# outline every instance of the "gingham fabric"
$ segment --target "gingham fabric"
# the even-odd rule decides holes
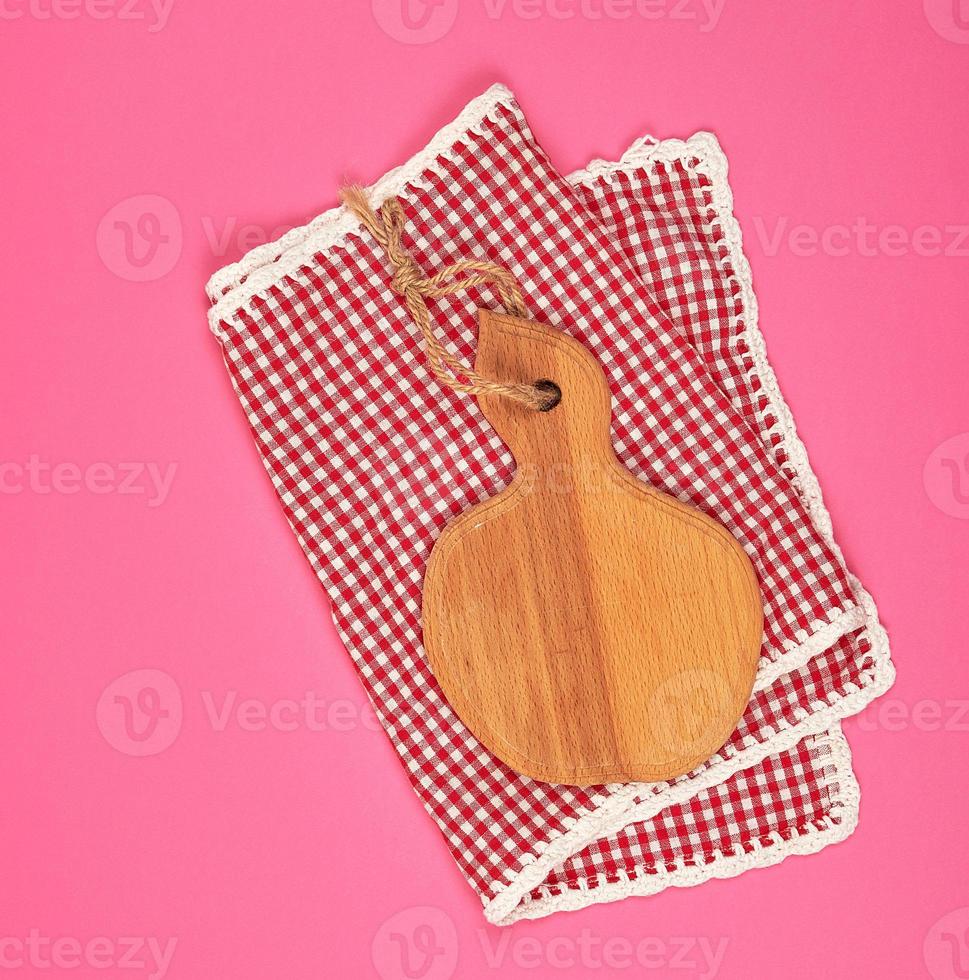
[[[377,185],[375,203],[394,193],[405,205],[411,254],[428,270],[472,255],[502,262],[520,278],[531,313],[581,339],[600,359],[614,394],[613,439],[621,459],[641,478],[712,514],[732,529],[758,568],[765,605],[765,643],[756,692],[739,729],[720,753],[693,773],[670,782],[580,789],[540,783],[512,773],[475,741],[444,700],[426,663],[420,640],[420,585],[430,547],[449,519],[508,484],[514,463],[471,399],[443,388],[429,376],[417,331],[393,291],[381,252],[346,213],[330,213],[212,278],[212,323],[259,448],[292,525],[331,599],[335,621],[411,780],[495,923],[730,872],[820,846],[850,830],[855,790],[840,732],[806,739],[860,704],[854,661],[870,655],[860,635],[869,613],[825,530],[812,520],[807,496],[743,402],[709,363],[711,351],[691,345],[690,327],[672,322],[674,307],[702,320],[706,313],[675,282],[694,281],[681,262],[661,306],[654,272],[634,254],[643,237],[557,174],[534,142],[510,93],[498,86],[475,102],[416,160]],[[473,360],[475,308],[490,301],[482,294],[433,303],[434,319],[458,356]]]

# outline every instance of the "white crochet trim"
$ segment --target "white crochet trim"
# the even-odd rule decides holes
[[[678,783],[668,785],[658,793],[654,792],[656,784],[641,783],[617,784],[607,787],[607,794],[595,800],[595,809],[567,824],[565,832],[548,840],[542,848],[524,858],[522,870],[509,873],[509,880],[485,906],[485,917],[496,925],[507,925],[522,917],[521,908],[531,890],[539,887],[553,869],[594,841],[614,834],[630,824],[651,819],[670,806],[686,802],[703,790],[719,785],[732,776],[757,764],[767,757],[788,750],[809,735],[827,737],[832,726],[839,729],[839,719],[862,709],[874,697],[868,689],[855,686],[853,693],[810,715],[801,708],[802,721],[778,733],[766,743],[759,743],[729,758],[721,759]],[[595,890],[588,890],[585,905],[598,901]],[[783,857],[771,858],[765,854],[764,864],[775,863]],[[853,828],[858,818],[856,813],[851,819]],[[546,912],[559,910],[550,906]],[[756,862],[744,866],[756,867]]]
[[[277,240],[254,248],[238,262],[224,267],[212,276],[205,287],[212,304],[208,316],[210,328],[217,337],[222,337],[225,322],[233,322],[241,308],[258,296],[264,296],[272,286],[311,262],[314,256],[345,242],[348,235],[359,234],[361,227],[359,219],[340,206],[325,212],[306,225],[293,229]],[[377,209],[387,198],[405,196],[405,188],[421,188],[423,175],[433,172],[437,158],[454,159],[456,147],[471,134],[481,135],[483,126],[500,107],[511,107],[515,97],[507,87],[497,83],[468,104],[452,123],[441,129],[424,149],[402,166],[389,172],[369,189],[370,203]]]
[[[530,903],[527,897],[555,866],[593,841],[681,802],[813,734],[818,734],[864,706],[889,687],[895,675],[887,652],[887,640],[870,597],[852,576],[860,609],[835,610],[827,622],[817,623],[818,633],[797,636],[797,645],[758,672],[758,689],[803,663],[867,620],[872,640],[873,680],[864,687],[854,683],[844,696],[812,714],[801,709],[798,724],[680,781],[660,788],[655,784],[631,784],[607,788],[613,793],[599,797],[597,808],[572,822],[537,853],[526,856],[524,866],[485,905],[485,916],[496,925],[636,894],[649,894],[669,886],[694,884],[712,877],[725,877],[758,866],[774,864],[791,854],[808,853],[849,835],[857,820],[857,785],[850,770],[850,754],[839,728],[822,736],[831,740],[839,782],[846,795],[832,804],[845,810],[840,821],[830,819],[821,830],[809,826],[801,836],[786,841],[778,834],[770,844],[757,844],[749,854],[719,857],[703,868],[683,867],[647,879],[572,891]],[[687,141],[642,139],[616,164],[593,162],[588,170],[571,176],[573,182],[606,178],[622,170],[637,169],[653,161],[696,160],[697,171],[708,174],[712,184],[711,222],[721,226],[747,312],[745,320],[753,361],[775,413],[780,434],[807,505],[820,531],[837,551],[831,536],[831,523],[789,411],[780,394],[759,330],[749,268],[741,249],[740,229],[732,215],[732,196],[726,181],[726,161],[714,136],[701,132]],[[271,243],[255,248],[241,260],[213,274],[208,284],[210,329],[222,339],[225,327],[240,325],[239,315],[252,300],[312,261],[312,257],[342,244],[347,236],[360,233],[359,221],[338,207]],[[424,173],[433,172],[437,158],[453,159],[453,150],[468,133],[478,133],[500,106],[511,106],[514,97],[504,86],[495,85],[473,102],[420,153],[404,166],[387,174],[369,191],[375,207],[391,196],[406,196],[407,187],[419,187]]]
[[[861,605],[830,609],[826,619],[815,621],[808,630],[797,630],[797,641],[789,646],[785,652],[772,661],[760,660],[752,693],[757,693],[769,687],[781,677],[800,668],[832,646],[842,637],[864,626],[867,618],[865,611]]]
[[[575,887],[556,893],[545,887],[542,899],[528,899],[526,894],[540,885],[532,884],[522,896],[515,887],[516,897],[523,900],[513,904],[507,891],[484,907],[485,917],[495,925],[504,926],[525,919],[539,918],[556,912],[576,910],[590,905],[616,901],[629,897],[655,894],[669,887],[690,887],[714,878],[734,877],[750,869],[778,864],[787,857],[814,853],[829,845],[846,839],[856,829],[861,792],[852,770],[850,748],[839,725],[818,738],[818,744],[831,748],[830,764],[825,766],[826,786],[832,794],[837,790],[830,812],[816,824],[810,823],[789,839],[777,831],[749,842],[749,851],[729,855],[718,849],[710,863],[694,865],[681,858],[672,869],[665,867],[653,873],[632,877],[625,873],[620,882],[604,882],[591,887],[581,878]],[[616,830],[593,829],[586,843]],[[620,826],[646,818],[633,811]],[[579,845],[563,854],[562,861],[580,849]],[[606,814],[604,809],[588,816],[587,821]],[[570,837],[582,828],[577,825],[566,837]]]

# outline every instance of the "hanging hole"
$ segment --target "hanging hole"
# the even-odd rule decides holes
[[[538,410],[541,412],[548,412],[555,408],[562,400],[562,392],[559,386],[553,381],[546,379],[540,379],[534,383],[534,388],[547,394],[545,402]]]

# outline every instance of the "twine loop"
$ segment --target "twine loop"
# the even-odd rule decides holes
[[[452,263],[431,276],[426,276],[402,243],[405,220],[403,209],[396,198],[388,198],[375,213],[365,191],[357,186],[347,186],[340,193],[345,206],[358,217],[384,250],[392,269],[391,288],[401,296],[425,340],[430,368],[440,381],[455,390],[476,395],[496,395],[513,399],[535,410],[547,409],[550,402],[550,392],[533,384],[507,383],[485,378],[459,361],[445,349],[435,334],[426,300],[452,295],[467,289],[488,285],[493,287],[507,312],[518,317],[528,317],[519,283],[507,268],[487,261],[467,259]]]

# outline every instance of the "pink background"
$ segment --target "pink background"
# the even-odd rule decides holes
[[[726,1],[715,24],[698,0],[637,7],[626,0],[443,0],[416,33],[402,24],[400,0],[338,4],[175,1],[166,19],[140,0],[5,0],[0,6],[0,244],[3,356],[0,360],[0,648],[3,658],[0,771],[0,975],[157,976],[148,944],[130,956],[146,965],[124,969],[122,937],[176,941],[168,978],[403,978],[389,933],[433,936],[429,970],[415,950],[411,977],[645,976],[748,978],[965,977],[969,964],[966,808],[969,684],[965,621],[969,496],[967,125],[969,8],[947,0],[805,4]],[[485,926],[478,903],[410,789],[331,628],[326,601],[282,516],[205,322],[204,280],[246,250],[245,225],[265,236],[334,204],[341,177],[371,180],[412,153],[493,79],[511,84],[552,159],[564,172],[618,153],[637,135],[715,130],[726,149],[773,362],[819,473],[845,555],[879,601],[901,676],[887,698],[847,724],[863,793],[860,830],[842,845],[738,878],[497,930]],[[653,938],[647,963],[620,963],[622,944]],[[308,691],[324,703],[316,725],[290,710]],[[581,952],[586,947],[614,939],[612,963]],[[706,964],[699,940],[726,948],[718,968]],[[135,728],[123,727],[124,704],[134,704]],[[874,232],[844,233],[861,218]],[[160,700],[129,701],[143,687]]]

